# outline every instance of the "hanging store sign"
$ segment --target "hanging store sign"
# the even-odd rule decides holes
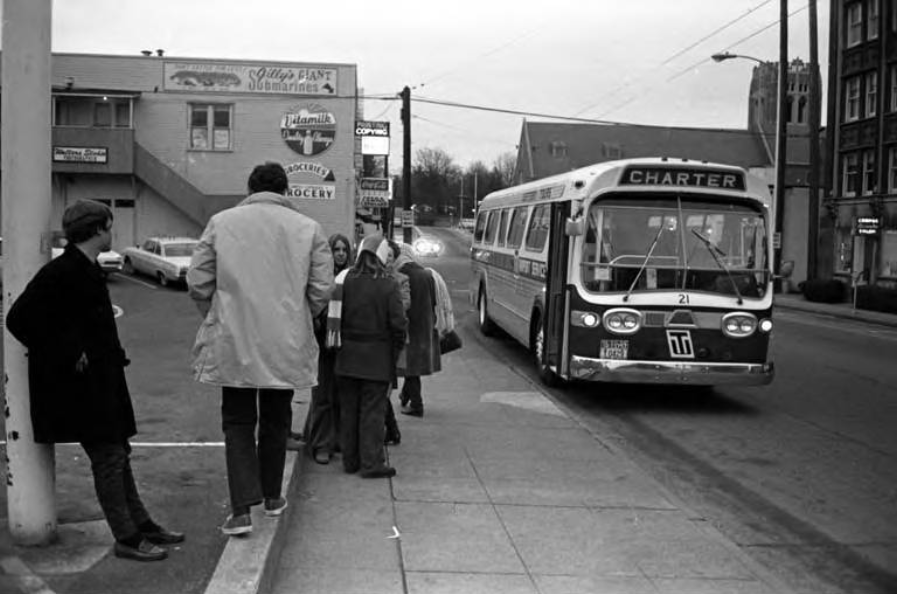
[[[388,155],[390,146],[390,123],[378,121],[356,121],[355,136],[361,138],[361,150],[363,155]]]
[[[73,147],[53,146],[52,158],[53,162],[87,163],[96,164],[106,164],[108,160],[108,149],[104,147]]]
[[[257,65],[199,62],[185,62],[165,61],[164,66],[163,88],[167,91],[184,91],[194,93],[214,92],[219,93],[225,92],[238,93],[308,95],[335,96],[337,87],[337,70],[333,68],[287,66],[275,64]]]
[[[882,225],[882,221],[880,217],[866,216],[855,217],[855,225],[854,225],[857,235],[876,235],[880,232]]]
[[[361,207],[368,208],[387,208],[392,197],[392,180],[388,178],[362,178],[360,181],[360,188],[359,203]]]
[[[284,114],[281,120],[281,136],[289,147],[296,153],[307,156],[320,154],[330,148],[335,141],[336,129],[336,119],[334,114],[319,104],[308,104],[299,106]]]

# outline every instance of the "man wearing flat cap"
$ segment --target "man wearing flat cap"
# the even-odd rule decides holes
[[[115,556],[142,561],[154,561],[166,558],[166,550],[157,546],[182,542],[185,535],[166,530],[154,522],[140,500],[131,468],[129,438],[136,434],[136,425],[124,369],[129,363],[120,342],[108,289],[97,259],[100,252],[110,249],[113,218],[110,208],[96,201],[80,200],[67,208],[61,221],[67,241],[64,253],[41,268],[9,310],[6,323],[10,333],[28,349],[28,369],[31,417],[35,442],[48,444],[63,443],[80,443],[90,459],[97,497],[115,539]]]

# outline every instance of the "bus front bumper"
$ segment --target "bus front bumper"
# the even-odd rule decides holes
[[[612,360],[582,357],[573,355],[570,362],[570,379],[623,383],[713,385],[737,385],[748,386],[767,385],[774,379],[774,364],[770,362],[761,364],[751,364],[695,362]]]

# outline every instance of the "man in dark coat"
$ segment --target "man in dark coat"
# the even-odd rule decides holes
[[[183,542],[185,535],[166,530],[154,522],[140,500],[130,466],[128,438],[136,434],[136,424],[123,368],[129,363],[120,343],[109,293],[97,259],[98,253],[110,249],[113,218],[110,209],[99,202],[84,200],[71,205],[64,213],[62,223],[68,243],[62,255],[45,265],[29,283],[10,309],[6,322],[8,329],[28,350],[28,372],[30,391],[30,407],[34,438],[37,443],[80,443],[90,459],[97,496],[115,539],[115,556],[143,561],[166,559],[167,551],[155,545]]]
[[[441,370],[441,365],[438,333],[436,329],[436,290],[434,278],[427,270],[407,254],[403,252],[396,260],[394,267],[409,278],[411,303],[408,313],[408,331],[409,343],[406,347],[404,366],[399,366],[398,373],[405,377],[400,394],[401,410],[403,414],[421,417],[423,413],[422,389],[421,376],[431,375]]]

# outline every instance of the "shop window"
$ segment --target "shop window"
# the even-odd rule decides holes
[[[835,229],[835,255],[834,270],[838,273],[851,273],[853,266],[853,236],[851,226],[841,226]]]
[[[862,152],[862,194],[867,195],[875,193],[877,186],[876,181],[875,162],[874,151],[870,150],[867,150]]]
[[[897,278],[897,229],[887,229],[882,232],[881,239],[881,260],[882,264],[881,275],[886,277]]]
[[[867,29],[867,40],[878,39],[879,17],[879,0],[869,0],[868,7],[868,17],[866,29]]]
[[[53,100],[53,126],[90,127],[114,127],[129,128],[131,124],[131,100],[128,98],[100,96],[84,96],[54,95]]]
[[[897,147],[891,146],[888,150],[888,173],[887,177],[888,181],[888,193],[892,194],[897,193]]]
[[[877,111],[877,72],[867,73],[865,77],[865,108],[864,117],[871,117],[876,115]]]
[[[550,209],[547,203],[534,207],[532,216],[531,216],[526,238],[526,249],[532,251],[541,252],[546,242],[550,223]]]
[[[96,103],[94,106],[94,114],[93,125],[100,127],[111,127],[112,123],[112,108],[110,104],[105,102],[103,103]]]
[[[190,104],[190,148],[196,150],[230,150],[232,146],[232,105],[224,104]]]
[[[850,77],[846,82],[845,112],[844,117],[845,121],[854,121],[859,119],[860,115],[860,77]]]
[[[845,154],[842,158],[842,194],[845,196],[855,196],[857,192],[859,172],[858,169],[858,155],[855,153]]]
[[[847,18],[846,19],[846,45],[849,47],[859,44],[862,40],[862,2],[857,1],[850,4],[846,7]]]

